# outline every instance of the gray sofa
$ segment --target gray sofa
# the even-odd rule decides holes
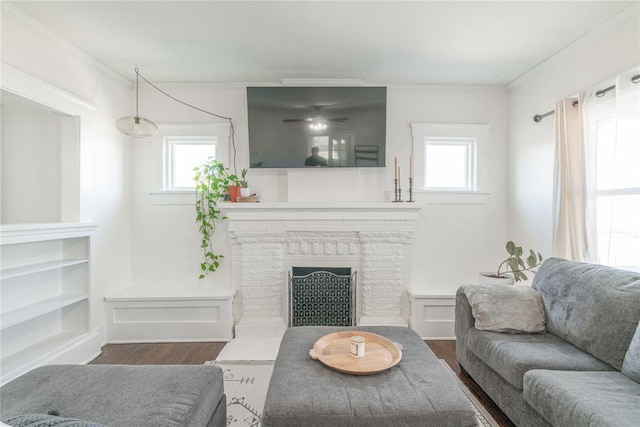
[[[181,365],[147,366],[112,365],[50,365],[37,368],[0,387],[0,411],[3,422],[13,426],[47,425],[75,425],[85,427],[107,426],[112,427],[141,427],[145,426],[164,427],[188,426],[193,427],[226,427],[226,399],[224,394],[222,370],[218,366],[200,365],[191,366]],[[70,423],[64,420],[69,418],[85,421]]]
[[[457,357],[463,371],[472,377],[512,421],[519,426],[560,426],[564,427],[605,426],[640,426],[640,274],[597,265],[550,258],[542,264],[532,283],[532,287],[542,298],[546,323],[546,333],[503,333],[476,329],[474,316],[468,296],[469,288],[464,286],[458,290],[456,300],[456,347]]]

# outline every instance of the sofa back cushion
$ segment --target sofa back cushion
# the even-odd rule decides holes
[[[627,350],[640,319],[640,273],[632,272],[594,264],[580,263],[551,257],[543,262],[533,280],[532,287],[542,294],[545,307],[547,331],[563,339],[620,370]]]
[[[622,371],[623,374],[637,382],[640,383],[640,322],[639,322],[636,330],[626,354],[623,362]]]

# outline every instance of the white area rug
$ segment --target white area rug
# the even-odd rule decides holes
[[[255,427],[261,426],[262,414],[270,378],[273,370],[273,363],[224,362],[216,361],[204,363],[219,366],[223,371],[225,393],[227,397],[227,426],[238,427],[250,426]]]
[[[211,361],[204,363],[215,365],[223,369],[225,393],[227,397],[227,426],[234,427],[261,427],[262,414],[269,382],[273,369],[273,363],[264,363]],[[449,371],[456,382],[474,406],[479,427],[500,427],[495,421],[445,362],[441,360],[444,367]]]

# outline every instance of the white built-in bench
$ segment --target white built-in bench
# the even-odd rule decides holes
[[[455,295],[436,294],[432,291],[428,291],[417,289],[408,289],[410,304],[410,314],[409,325],[413,329],[424,339],[455,339]]]
[[[203,289],[185,286],[184,288],[166,289],[150,289],[130,287],[111,293],[104,298],[107,314],[107,335],[109,343],[145,342],[230,341],[233,336],[233,323],[232,305],[235,292],[231,290]]]

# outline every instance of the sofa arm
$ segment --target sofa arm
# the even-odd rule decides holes
[[[456,293],[455,316],[456,355],[461,368],[465,369],[471,363],[468,363],[470,351],[467,346],[468,336],[468,331],[474,327],[475,321],[469,301],[460,287]]]

